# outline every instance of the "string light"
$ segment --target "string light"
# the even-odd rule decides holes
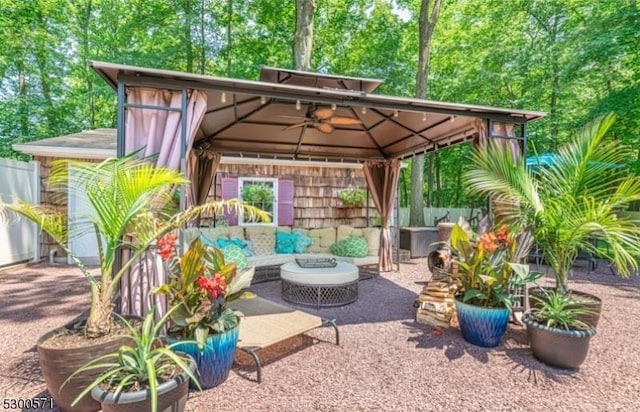
[[[300,100],[296,100],[296,106],[295,104],[296,110],[300,110],[301,108],[301,104]]]
[[[450,122],[453,123],[455,120],[455,116],[451,116],[450,118]]]
[[[226,96],[226,92],[222,92],[221,97],[221,103],[226,103],[227,99]]]
[[[337,107],[335,103],[331,105],[331,110],[334,111],[338,108]]]
[[[393,113],[393,117],[396,118],[400,115],[399,114],[398,110],[394,110]]]
[[[367,113],[367,109],[364,105],[361,110],[361,112],[363,115]]]
[[[261,96],[260,101],[260,102],[262,105],[266,104],[266,98],[265,96]]]
[[[427,117],[427,115],[424,111],[422,114],[422,120],[423,122],[426,121]]]

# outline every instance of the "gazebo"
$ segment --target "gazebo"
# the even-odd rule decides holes
[[[199,203],[206,199],[222,155],[256,158],[291,159],[301,161],[362,162],[368,187],[382,222],[379,269],[384,272],[392,269],[390,220],[395,198],[401,160],[471,140],[481,144],[489,138],[502,139],[516,151],[526,147],[527,123],[544,117],[542,112],[448,103],[372,93],[383,81],[374,79],[340,76],[267,67],[262,68],[259,81],[225,78],[93,61],[88,64],[117,91],[117,154],[121,156],[141,148],[144,155],[158,154],[158,164],[182,170],[192,180],[191,191],[181,198],[183,207],[187,202]]]

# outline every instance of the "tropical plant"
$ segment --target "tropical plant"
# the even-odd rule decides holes
[[[570,330],[590,329],[592,326],[580,319],[582,317],[595,314],[594,311],[582,305],[572,298],[571,294],[562,293],[556,290],[548,290],[542,289],[536,289],[536,293],[542,293],[542,297],[535,294],[530,295],[535,304],[531,310],[531,316],[535,321],[548,327]]]
[[[503,225],[496,230],[475,234],[463,218],[453,226],[449,242],[451,257],[454,263],[458,264],[459,279],[461,283],[464,302],[483,307],[505,307],[511,310],[514,298],[512,291],[521,286],[538,278],[540,274],[529,271],[528,265],[518,263],[525,256],[530,244],[530,236],[524,233],[518,236],[510,232],[507,226]]]
[[[338,198],[342,201],[344,205],[358,207],[363,205],[366,200],[366,191],[359,187],[354,187],[356,186],[341,190],[338,194]]]
[[[568,279],[572,265],[580,250],[598,254],[594,239],[602,239],[610,245],[608,250],[598,252],[614,263],[621,275],[628,275],[630,268],[637,269],[638,264],[633,255],[640,253],[640,228],[630,219],[619,216],[618,212],[640,198],[640,178],[628,173],[625,168],[611,165],[623,165],[631,150],[612,139],[606,139],[606,133],[615,121],[615,115],[609,115],[589,125],[559,150],[553,164],[534,172],[526,167],[524,158],[515,159],[507,146],[491,141],[486,150],[475,150],[473,157],[473,168],[464,174],[464,178],[471,191],[485,195],[501,203],[500,217],[503,222],[532,228],[535,240],[554,272],[557,290],[565,294],[568,290]]]
[[[64,194],[84,196],[88,199],[90,211],[85,225],[75,225],[73,230],[69,230],[66,210],[62,211],[54,210],[43,205],[33,205],[19,199],[13,203],[0,203],[0,211],[11,210],[37,223],[63,248],[89,281],[91,294],[91,304],[84,334],[91,339],[108,334],[112,326],[113,301],[118,290],[120,279],[139,258],[143,256],[156,239],[173,230],[182,227],[185,223],[203,213],[221,213],[224,208],[244,208],[245,214],[269,222],[269,216],[260,210],[235,200],[213,201],[177,213],[174,207],[173,192],[189,183],[179,172],[163,167],[155,167],[147,160],[132,156],[108,159],[99,164],[66,160],[54,162],[49,181],[52,189]],[[88,230],[94,230],[97,238],[100,267],[100,277],[94,276],[68,246],[68,239],[83,234]],[[126,248],[132,251],[131,257],[120,265],[116,263],[121,250]]]
[[[171,313],[169,335],[183,340],[195,338],[200,349],[204,347],[209,333],[222,333],[237,326],[240,313],[227,307],[227,303],[240,297],[243,293],[243,289],[249,286],[252,278],[254,267],[239,271],[235,263],[225,263],[223,253],[218,249],[204,246],[199,238],[195,239],[183,255],[178,257],[173,246],[175,235],[170,234],[157,242],[161,245],[160,256],[167,262],[169,269],[169,281],[154,290],[154,292],[168,296],[170,306],[177,308]]]
[[[121,322],[126,326],[130,335],[131,343],[121,346],[116,352],[103,355],[94,359],[79,369],[66,380],[65,384],[78,374],[91,371],[100,371],[100,375],[75,398],[72,407],[96,386],[101,385],[116,395],[124,392],[148,390],[150,396],[153,412],[157,411],[158,395],[158,385],[170,380],[184,372],[200,390],[200,383],[189,365],[192,361],[189,357],[175,353],[171,348],[179,344],[166,345],[159,336],[168,317],[178,308],[171,308],[158,322],[154,322],[155,312],[155,306],[146,315],[140,328],[125,319],[120,317]]]

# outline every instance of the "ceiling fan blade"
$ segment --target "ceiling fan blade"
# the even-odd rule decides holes
[[[313,120],[308,118],[307,117],[301,116],[281,115],[278,115],[278,117],[287,118],[303,120]]]
[[[317,109],[314,113],[314,115],[317,119],[322,120],[329,119],[334,113],[332,109],[328,108],[319,108],[321,109]]]
[[[330,134],[334,129],[334,128],[331,124],[327,123],[316,123],[315,125],[316,129],[323,133],[328,134]]]
[[[283,131],[284,131],[300,127],[304,126],[308,123],[306,121],[301,123],[300,123],[289,126],[283,129]]]
[[[334,125],[357,125],[362,124],[362,121],[361,121],[357,119],[348,117],[335,116],[326,120],[326,122],[331,124]]]

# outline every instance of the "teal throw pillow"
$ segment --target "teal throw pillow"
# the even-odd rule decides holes
[[[310,237],[306,235],[299,233],[295,233],[297,236],[294,249],[295,253],[304,253],[308,247],[312,245],[314,240]]]
[[[247,258],[242,249],[236,245],[230,244],[220,249],[222,252],[224,257],[225,263],[235,263],[240,270],[249,266]]]
[[[343,240],[335,243],[331,247],[331,253],[337,256],[346,257],[364,257],[368,255],[368,244],[365,238],[360,236],[351,236]]]
[[[227,237],[220,237],[216,239],[216,243],[218,248],[224,248],[230,245],[234,244],[234,242]]]
[[[294,253],[296,242],[298,235],[294,233],[288,233],[284,232],[276,231],[276,241],[275,250],[277,254],[289,254]]]
[[[206,247],[217,248],[218,246],[217,240],[214,240],[204,235],[201,235],[200,238],[201,243]]]

